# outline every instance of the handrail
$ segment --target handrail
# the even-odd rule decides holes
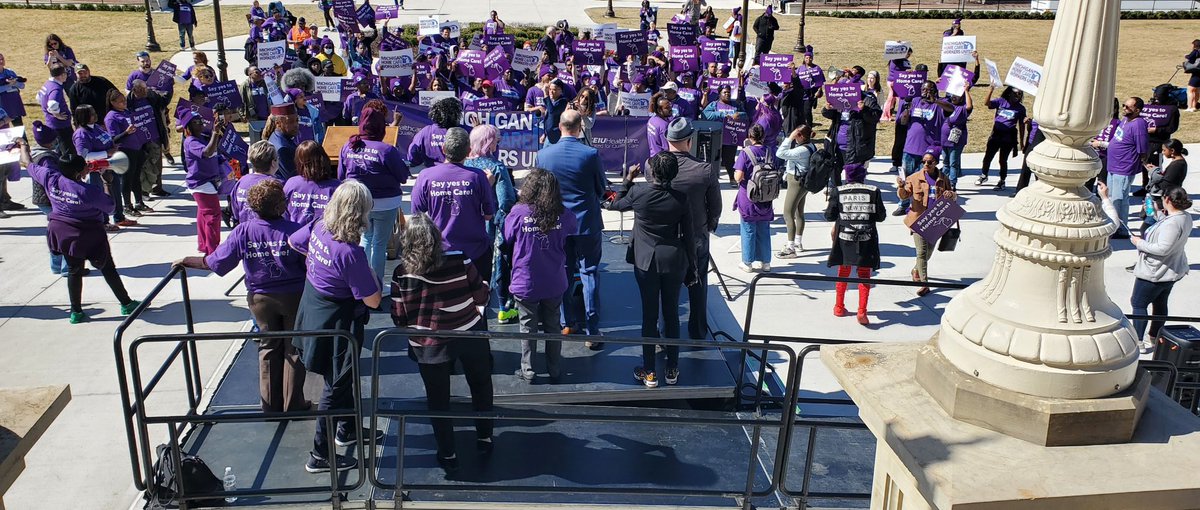
[[[170,436],[170,451],[176,466],[181,465],[182,449],[181,436],[186,426],[201,423],[230,423],[265,422],[312,418],[330,420],[327,442],[329,449],[325,456],[332,464],[336,458],[333,419],[338,417],[353,416],[358,424],[362,423],[361,392],[358,356],[351,363],[353,383],[353,413],[340,409],[316,410],[289,412],[241,412],[221,415],[201,414],[193,407],[185,414],[151,416],[146,413],[145,402],[150,393],[140,391],[142,387],[137,351],[140,346],[151,343],[243,340],[288,339],[298,336],[317,337],[324,341],[343,339],[350,343],[351,352],[359,352],[360,342],[351,333],[341,330],[315,330],[302,332],[290,331],[259,333],[232,332],[174,335],[147,335],[135,339],[129,347],[129,352],[139,430],[143,438],[148,437],[148,426],[155,424],[166,425]],[[354,484],[344,485],[339,484],[339,470],[329,469],[330,484],[326,486],[292,487],[280,489],[244,489],[196,494],[189,494],[181,484],[175,500],[182,502],[231,496],[240,497],[322,493],[328,491],[335,508],[340,508],[338,493],[358,489],[367,480],[365,464],[360,462],[356,469],[358,475]],[[152,466],[149,442],[142,441],[140,451],[143,465]],[[357,458],[366,459],[363,442],[358,440],[355,444]],[[148,479],[144,483],[148,486],[152,481]]]
[[[405,490],[444,490],[450,488],[460,491],[483,492],[515,492],[532,493],[559,492],[562,488],[539,486],[520,486],[404,484],[404,429],[407,419],[418,417],[429,418],[451,418],[496,419],[531,421],[591,421],[633,423],[708,424],[753,426],[753,434],[748,455],[746,489],[737,493],[726,490],[672,489],[648,490],[644,488],[597,487],[571,488],[576,493],[616,494],[695,495],[740,498],[744,510],[750,510],[751,498],[768,496],[778,489],[778,481],[787,464],[786,449],[777,447],[776,457],[769,474],[770,484],[766,489],[754,490],[756,467],[762,426],[776,426],[780,442],[789,436],[795,420],[795,408],[782,410],[780,420],[648,417],[627,415],[599,417],[579,414],[543,414],[510,410],[482,412],[463,412],[385,409],[380,407],[379,382],[380,353],[387,350],[383,347],[389,338],[405,338],[409,336],[431,336],[429,330],[387,329],[376,335],[372,351],[371,400],[371,429],[377,429],[379,417],[397,418],[400,427],[395,484],[378,479],[378,458],[373,437],[369,450],[372,468],[370,474],[372,485],[387,490],[393,490],[398,501]],[[703,340],[625,337],[604,337],[607,343],[634,345],[652,344],[694,348],[711,348],[762,349],[780,352],[792,360],[790,373],[794,379],[800,372],[794,365],[798,360],[793,348],[782,344],[763,346]],[[588,341],[585,335],[526,334],[480,331],[438,331],[435,336],[442,339],[469,340],[538,340],[572,342],[578,343]],[[791,398],[796,386],[789,384],[787,398]]]

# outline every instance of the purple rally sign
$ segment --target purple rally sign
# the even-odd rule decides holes
[[[893,83],[893,91],[896,96],[902,99],[906,99],[919,96],[923,85],[927,78],[927,71],[902,71],[897,74],[897,78]]]
[[[207,101],[206,105],[216,111],[225,110],[236,110],[243,107],[243,102],[236,82],[231,80],[216,82],[205,88],[205,93]]]
[[[765,54],[761,56],[759,76],[760,80],[767,82],[781,83],[790,81],[792,76],[792,70],[790,66],[793,60],[793,55],[789,54]]]
[[[692,46],[696,45],[697,35],[697,26],[693,24],[683,23],[669,23],[667,27],[668,29],[668,41],[671,46]]]
[[[369,3],[365,3],[357,9],[356,14],[357,20],[360,25],[367,26],[373,25],[376,18],[376,13]]]
[[[596,40],[576,40],[573,44],[573,53],[575,65],[603,65],[604,61],[604,41]]]
[[[479,77],[485,77],[485,67],[484,63],[486,56],[481,50],[463,50],[458,53],[457,62],[459,72],[466,76],[474,78]]]
[[[820,67],[815,65],[811,66],[805,66],[801,65],[795,70],[801,82],[801,86],[806,89],[810,89],[822,86],[825,81],[824,71]]]
[[[1172,114],[1177,108],[1176,106],[1168,105],[1146,104],[1141,111],[1141,116],[1146,119],[1149,126],[1151,127],[1167,125]]]
[[[615,37],[617,48],[618,63],[624,63],[629,55],[643,56],[647,54],[647,40],[646,33],[641,31],[624,31],[615,33]]]
[[[502,47],[508,58],[511,59],[515,48],[515,37],[511,34],[487,34],[484,38],[484,44],[490,47]]]
[[[511,65],[503,47],[497,46],[487,53],[483,61],[485,78],[489,80],[496,80],[502,76],[505,71],[509,69]]]
[[[169,93],[173,91],[175,75],[177,70],[177,66],[169,61],[163,60],[151,74],[147,81],[147,86],[155,91],[163,93]]]
[[[376,20],[380,20],[395,19],[399,17],[399,6],[397,5],[389,6],[384,5],[375,7],[374,18]]]
[[[237,160],[240,164],[244,172],[248,170],[247,162],[248,154],[248,145],[232,126],[227,125],[225,131],[218,144],[218,152],[227,158]]]
[[[749,120],[745,115],[726,115],[723,118],[724,131],[723,129],[723,145],[741,146],[748,136]]]
[[[671,46],[670,51],[671,67],[672,71],[679,73],[688,72],[696,72],[700,71],[699,55],[699,48],[695,46]]]
[[[727,63],[729,60],[729,40],[722,39],[713,41],[703,41],[700,46],[701,50],[701,60],[704,65],[711,63]]]
[[[862,98],[862,92],[860,84],[850,83],[842,84],[824,84],[824,90],[829,104],[839,111],[859,111],[858,103]]]
[[[466,102],[465,110],[475,112],[496,112],[508,110],[510,108],[509,101],[503,98],[481,98],[473,101]]]
[[[930,243],[936,245],[939,239],[964,216],[965,212],[954,200],[930,200],[930,206],[915,220],[911,226],[912,231]]]

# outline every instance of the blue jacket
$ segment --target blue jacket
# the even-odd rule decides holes
[[[537,157],[538,166],[553,173],[558,180],[562,194],[564,206],[576,215],[579,227],[578,235],[601,235],[602,225],[600,202],[606,189],[604,173],[597,149],[584,144],[579,139],[563,135],[559,141],[540,150]]]

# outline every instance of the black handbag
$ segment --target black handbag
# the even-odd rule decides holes
[[[937,251],[954,251],[959,241],[961,234],[961,230],[957,221],[955,226],[948,229],[938,241]]]

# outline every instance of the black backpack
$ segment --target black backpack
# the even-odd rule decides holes
[[[144,508],[150,510],[178,508],[177,495],[181,483],[187,495],[218,492],[224,490],[224,484],[199,457],[181,453],[181,466],[177,469],[169,447],[164,444],[156,448],[157,460],[154,466],[154,478],[143,497],[148,501]],[[213,499],[192,500],[189,505],[202,506],[225,506],[224,498],[211,498]]]
[[[831,176],[840,171],[842,166],[840,153],[832,148],[832,144],[828,141],[810,155],[808,170],[803,176],[803,188],[810,193],[816,193],[826,188],[829,184]]]
[[[783,173],[775,167],[769,154],[766,158],[758,158],[748,147],[744,150],[752,164],[752,174],[747,184],[747,196],[752,202],[761,203],[771,202],[778,197],[783,182]]]

